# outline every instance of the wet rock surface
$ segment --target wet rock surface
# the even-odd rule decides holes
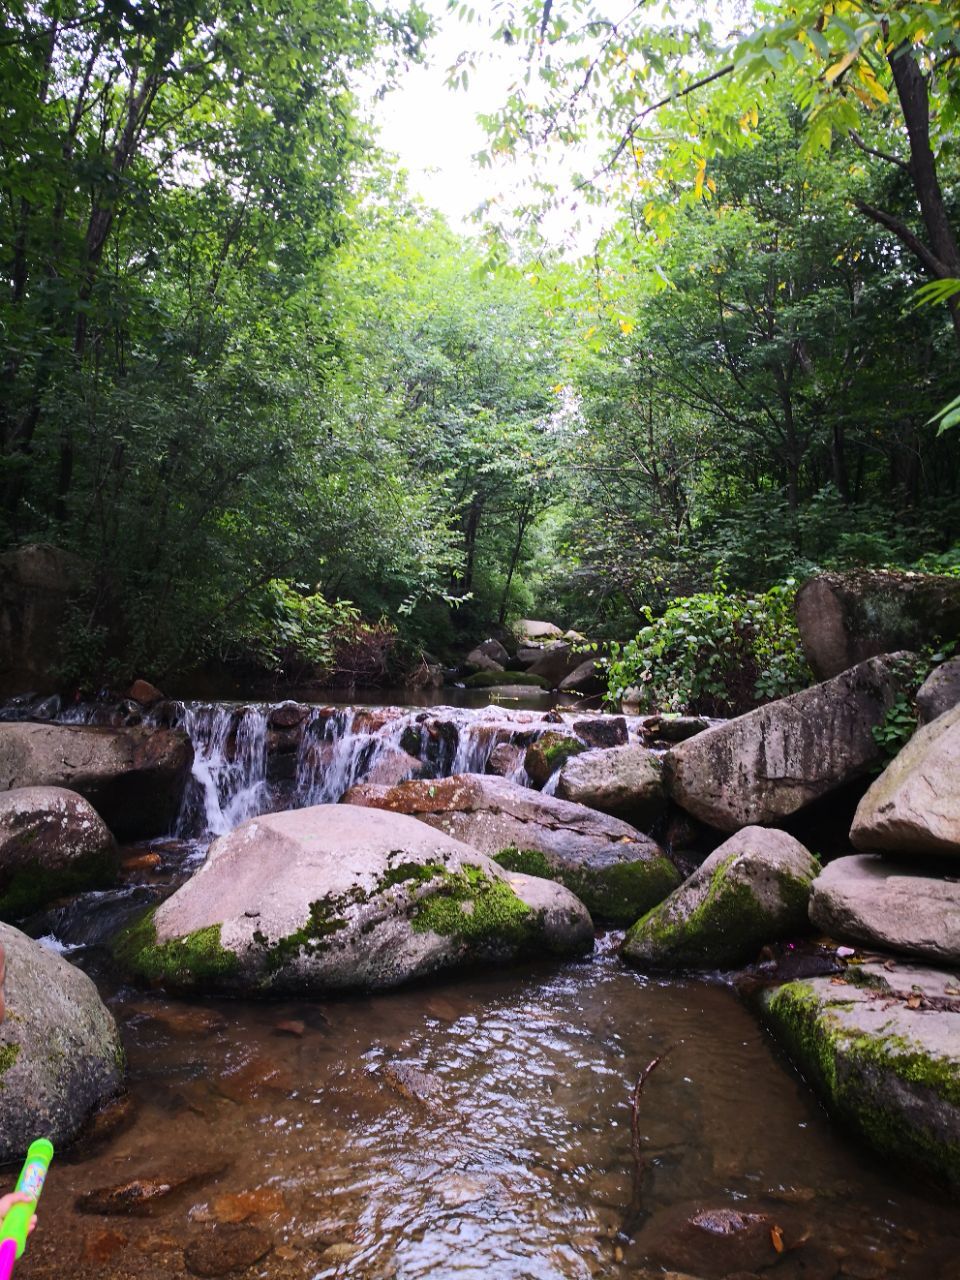
[[[654,753],[640,745],[627,745],[603,750],[593,750],[574,756],[562,765],[557,791],[559,797],[622,818],[645,830],[665,810],[667,801],[661,761]]]
[[[829,1108],[883,1154],[925,1167],[955,1187],[960,1187],[960,990],[957,973],[906,964],[889,965],[879,960],[848,968],[846,978],[812,978],[790,983],[765,994],[762,1003],[769,1023],[807,1079],[817,1088]]]

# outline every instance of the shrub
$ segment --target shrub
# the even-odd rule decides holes
[[[618,702],[629,688],[640,688],[642,704],[650,711],[728,715],[739,713],[802,688],[813,680],[802,652],[793,612],[796,581],[791,578],[760,595],[731,594],[719,583],[718,590],[675,599],[659,618],[647,609],[648,625],[623,646],[613,645],[609,666],[608,701]]]

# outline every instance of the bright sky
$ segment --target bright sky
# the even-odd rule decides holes
[[[425,0],[425,6],[434,16],[438,30],[428,45],[427,65],[407,71],[399,89],[378,104],[375,113],[384,147],[398,156],[402,167],[408,171],[410,187],[430,206],[440,210],[456,230],[475,235],[479,228],[469,217],[482,202],[504,191],[506,207],[512,209],[532,172],[530,162],[519,155],[508,165],[480,169],[471,158],[488,144],[477,114],[494,112],[504,102],[521,66],[519,58],[500,42],[494,45],[483,16],[468,25],[447,12],[445,0]],[[570,241],[578,251],[589,251],[597,233],[596,211],[592,211],[593,229],[571,234],[571,226],[580,212],[563,211],[551,215],[541,230],[552,242]],[[447,89],[446,74],[465,48],[496,49],[497,59],[482,58],[470,76],[469,91]],[[554,181],[562,181],[559,161],[549,174]]]

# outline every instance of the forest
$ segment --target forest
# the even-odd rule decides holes
[[[949,4],[848,0],[806,6],[759,0],[740,24],[711,5],[648,11],[580,1],[448,6],[465,52],[450,72],[451,92],[470,95],[470,72],[480,58],[512,59],[517,78],[500,111],[486,118],[490,180],[520,152],[563,153],[583,172],[568,188],[546,178],[522,211],[489,204],[467,236],[419,200],[369,124],[363,94],[389,95],[409,68],[428,55],[439,11],[359,0],[53,0],[5,6],[0,42],[0,359],[0,550],[43,541],[77,554],[85,568],[62,678],[88,688],[140,674],[155,680],[211,661],[318,679],[382,680],[429,657],[446,663],[513,617],[548,617],[599,642],[621,645],[673,609],[680,628],[756,607],[776,630],[792,585],[818,568],[897,565],[955,572],[960,564],[960,434],[954,425],[960,314],[957,12]],[[573,220],[590,207],[608,215],[594,248],[573,257],[537,234],[545,211]],[[789,657],[769,675],[771,697],[790,688]]]

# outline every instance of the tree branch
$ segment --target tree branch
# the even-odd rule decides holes
[[[861,151],[896,166],[907,173],[911,170],[908,162],[867,145],[857,130],[849,129],[848,136]]]
[[[939,279],[948,278],[951,274],[945,265],[919,238],[902,220],[869,204],[858,197],[853,197],[853,204],[863,215],[892,233],[913,253],[917,256],[931,275]]]

